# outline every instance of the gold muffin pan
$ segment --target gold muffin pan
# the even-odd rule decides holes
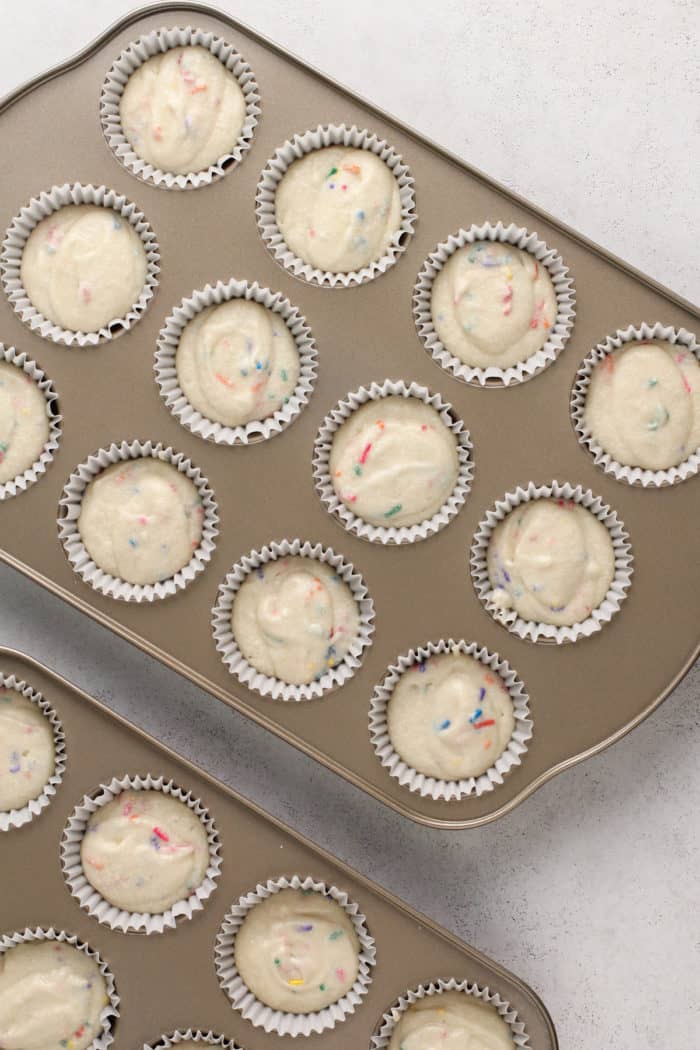
[[[3,295],[0,305],[0,341],[27,352],[55,383],[64,422],[61,444],[44,478],[0,507],[0,557],[87,614],[405,815],[431,826],[461,828],[480,825],[508,811],[556,773],[617,740],[651,712],[684,674],[699,651],[700,603],[696,548],[697,481],[651,491],[620,484],[600,470],[577,439],[569,414],[570,391],[582,360],[608,333],[643,321],[699,330],[697,309],[235,21],[203,5],[166,3],[127,15],[78,56],[15,92],[0,105],[0,131],[6,155],[13,157],[0,190],[0,220],[4,229],[31,195],[71,180],[107,186],[135,201],[155,231],[162,258],[156,297],[138,324],[109,344],[86,350],[62,348],[29,331]],[[175,306],[195,289],[233,278],[257,282],[288,297],[309,323],[319,351],[319,375],[309,403],[285,433],[247,447],[219,447],[192,434],[173,418],[159,395],[153,371],[158,332]],[[555,363],[529,382],[508,388],[478,389],[458,381],[434,363],[418,338],[411,307],[416,278],[430,252],[456,230],[485,222],[523,225],[561,255],[575,283],[577,305],[571,338]],[[518,486],[555,480],[591,490],[618,513],[629,533],[636,568],[621,612],[596,635],[565,646],[531,644],[505,631],[482,608],[469,575],[469,549],[485,510]],[[313,487],[312,448],[322,419],[349,391],[388,379],[419,383],[442,396],[471,434],[475,475],[466,503],[446,528],[423,542],[402,546],[374,545],[352,535],[327,513]],[[123,48],[151,29],[189,23],[227,38],[250,64],[259,87],[263,113],[243,162],[211,186],[183,193],[156,188],[133,177],[118,163],[102,135],[98,110],[104,76]],[[361,667],[343,687],[316,701],[289,705],[262,697],[233,679],[216,651],[210,620],[220,582],[243,554],[275,541],[298,539],[330,546],[361,573],[376,607],[376,631]],[[331,123],[366,128],[400,152],[415,181],[417,226],[393,268],[359,287],[327,289],[296,279],[269,254],[256,226],[255,197],[261,171],[280,144],[309,128]],[[220,513],[220,535],[207,569],[177,596],[157,603],[129,604],[99,594],[75,574],[58,541],[56,520],[62,488],[74,468],[100,447],[134,439],[158,441],[189,457],[211,483]],[[395,781],[375,756],[368,728],[370,697],[399,653],[432,640],[450,637],[480,644],[509,662],[530,693],[534,735],[524,760],[492,792],[451,802],[419,797]]]
[[[501,995],[523,1022],[532,1050],[556,1050],[558,1043],[552,1021],[537,995],[522,981],[324,851],[30,657],[0,647],[0,672],[26,681],[55,707],[66,734],[67,764],[65,776],[49,806],[23,828],[6,832],[0,841],[4,890],[0,897],[0,933],[10,934],[34,927],[67,931],[99,953],[115,980],[120,1012],[113,1026],[113,1050],[136,1050],[177,1029],[200,1028],[234,1040],[244,1050],[274,1050],[289,1041],[255,1027],[232,1008],[215,972],[215,938],[231,905],[268,880],[297,875],[337,887],[359,906],[376,946],[377,960],[366,995],[352,1014],[329,1031],[308,1038],[315,1050],[369,1050],[384,1013],[410,988],[442,979],[468,980]],[[144,934],[115,932],[88,915],[71,894],[58,864],[61,835],[76,803],[100,786],[126,774],[169,778],[201,801],[214,821],[221,841],[222,868],[215,890],[192,919],[162,933]],[[301,1035],[296,1041],[303,1047],[307,1039]]]

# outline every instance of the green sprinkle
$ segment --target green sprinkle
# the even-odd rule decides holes
[[[334,166],[330,170],[325,177],[328,178],[334,175],[338,172],[338,168]]]
[[[274,962],[275,966],[280,966],[281,964],[280,959],[276,958],[275,957]]]
[[[396,504],[388,511],[384,515],[385,518],[390,518],[402,510],[402,504]]]
[[[282,369],[280,375],[281,373],[281,376],[282,380],[286,382],[288,379],[288,374],[286,370]]]
[[[325,992],[326,988],[325,984],[320,984],[319,986],[319,990],[323,992],[324,990]]]
[[[353,467],[355,475],[359,476],[362,474],[362,470],[358,463]]]
[[[333,931],[329,936],[329,941],[334,941],[338,939],[343,936],[343,931],[339,929],[340,930]]]
[[[652,388],[659,384],[658,383],[658,379],[654,377],[652,377],[648,380],[647,385],[650,388]]]

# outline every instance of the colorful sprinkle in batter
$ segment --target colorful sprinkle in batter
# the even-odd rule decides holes
[[[388,1050],[476,1050],[515,1050],[515,1044],[509,1027],[495,1007],[465,992],[452,991],[424,997],[408,1008],[401,1016],[391,1035]]]
[[[81,859],[86,878],[107,901],[128,912],[161,913],[178,901],[186,899],[203,881],[209,862],[209,850],[206,830],[198,815],[179,799],[154,789],[124,792],[91,815],[81,847]]]
[[[546,267],[539,265],[533,255],[507,244],[486,241],[468,244],[451,255],[434,280],[431,310],[436,332],[443,345],[460,361],[472,367],[485,368],[491,367],[506,368],[530,357],[544,346],[556,317],[556,294]]]
[[[37,383],[20,368],[8,362],[0,361],[0,485],[22,474],[37,461],[49,437],[49,420],[46,400]]]
[[[334,435],[330,456],[330,470],[332,482],[339,499],[361,519],[374,525],[391,526],[414,525],[429,519],[442,507],[455,487],[459,467],[456,438],[435,410],[415,397],[392,396],[367,402],[353,413]]]
[[[442,780],[456,780],[479,776],[492,765],[507,746],[514,730],[514,715],[512,701],[503,681],[472,657],[457,651],[431,657],[418,665],[422,674],[405,673],[399,678],[389,701],[387,713],[388,731],[393,747],[407,765],[421,773]]]
[[[4,953],[0,967],[0,1045],[9,1050],[84,1050],[101,1034],[100,1013],[108,1002],[105,982],[96,962],[83,951],[68,944],[48,940],[19,943]]]
[[[334,568],[316,559],[297,556],[274,560],[265,565],[263,576],[253,572],[240,587],[233,604],[232,630],[242,654],[257,671],[288,683],[301,684],[319,678],[330,668],[342,663],[357,637],[359,629],[359,609],[349,587],[336,573]]]
[[[246,105],[242,89],[232,72],[206,48],[196,45],[174,48],[150,58],[128,78],[120,103],[120,117],[126,137],[137,155],[157,169],[178,175],[205,170],[231,151],[239,140],[245,119]]]
[[[359,943],[351,919],[342,907],[331,898],[318,893],[286,889],[274,894],[253,907],[246,916],[235,940],[235,961],[242,980],[259,1000],[272,1008],[292,1013],[305,1013],[320,1010],[343,997],[355,982],[358,971]]]
[[[382,257],[387,251],[400,227],[401,205],[398,184],[389,166],[369,150],[340,147],[328,147],[311,152],[293,163],[282,178],[276,193],[276,220],[286,244],[295,255],[319,270],[340,273],[357,270]]]
[[[21,809],[31,800],[39,796],[53,774],[55,767],[55,755],[53,729],[48,718],[37,704],[16,690],[0,686],[0,811],[5,812]]]
[[[599,445],[619,464],[653,470],[663,470],[680,464],[700,448],[700,363],[695,354],[676,345],[659,341],[640,341],[628,343],[606,355],[593,369],[584,411],[585,427]]]

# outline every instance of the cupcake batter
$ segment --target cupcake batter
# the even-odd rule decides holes
[[[445,780],[452,780],[478,776],[495,763],[507,746],[514,728],[513,703],[500,677],[474,658],[459,652],[434,656],[420,664],[415,664],[399,678],[388,705],[387,715],[389,736],[396,751],[407,764],[423,774]]]
[[[593,438],[620,464],[660,471],[679,464],[700,447],[700,365],[695,355],[684,347],[662,342],[641,341],[628,344],[606,355],[593,369],[584,412],[584,421]]]
[[[309,683],[344,660],[359,632],[359,609],[351,590],[331,566],[312,558],[293,556],[269,562],[251,573],[242,584],[233,602],[232,631],[243,655],[257,671],[292,684]]]
[[[55,752],[53,730],[50,721],[38,705],[15,690],[0,686],[0,811],[7,812],[24,807],[29,801],[38,797],[55,771]]]
[[[436,333],[447,350],[466,365],[482,368],[505,368],[526,360],[543,347],[551,332],[557,313],[556,294],[547,269],[528,252],[504,243],[491,241],[468,244],[454,252],[437,275],[433,284],[431,312]]]
[[[571,501],[547,499],[536,499],[518,506],[494,529],[488,549],[488,572],[494,590],[490,596],[496,605],[505,609],[512,608],[525,620],[569,627],[583,621],[602,603],[614,578],[614,551],[609,531],[589,510]]]
[[[201,539],[204,510],[195,484],[172,464],[147,456],[118,462],[102,471],[86,488],[77,524],[84,545],[97,566],[107,573],[133,584],[151,584],[170,578],[189,562]]]
[[[0,362],[0,485],[22,474],[37,461],[49,437],[49,422],[45,397],[36,382],[20,368],[7,362]]]
[[[288,401],[297,383],[300,369],[299,358],[294,339],[281,316],[255,302],[237,299],[205,309],[183,329],[176,356],[178,382],[191,405],[208,419],[230,426],[240,425],[272,415]]]
[[[360,269],[386,254],[401,224],[401,204],[398,184],[389,166],[369,150],[333,146],[316,150],[295,161],[283,176],[276,191],[275,207],[277,224],[287,245],[294,254],[305,262],[323,271],[343,273]]]
[[[127,912],[160,914],[177,902],[188,898],[203,882],[209,863],[209,849],[206,829],[197,815],[185,803],[158,790],[124,791],[90,816],[81,846],[81,860],[86,878],[104,899]]]
[[[27,240],[21,260],[21,280],[32,304],[45,318],[67,330],[93,332],[128,314],[141,295],[146,280],[147,262],[144,246],[138,234],[127,220],[111,208],[94,205],[67,205],[43,219],[34,229]]]
[[[452,991],[424,997],[407,1009],[393,1031],[388,1050],[516,1050],[509,1027],[494,1007],[463,992]]]
[[[349,991],[357,978],[359,967],[359,942],[349,916],[337,902],[314,891],[287,889],[274,894],[252,908],[244,920],[235,940],[235,963],[243,981],[261,1002],[274,1009],[296,1014],[315,1012],[335,1003]]]
[[[459,469],[456,438],[433,408],[415,397],[390,396],[365,403],[344,422],[334,436],[330,454],[330,475],[335,492],[346,507],[364,521],[377,526],[410,526],[428,520],[443,506],[455,487]]]
[[[20,943],[0,955],[0,1045],[6,1050],[53,1050],[70,1045],[71,1050],[85,1050],[101,1032],[100,1014],[109,1001],[104,979],[95,960],[72,945],[51,941]]]
[[[245,121],[246,105],[243,92],[234,74],[205,47],[194,45],[174,48],[150,58],[129,77],[120,101],[120,118],[125,135],[135,153],[146,162],[163,171],[178,174],[194,173],[206,169],[232,150],[239,138]]]

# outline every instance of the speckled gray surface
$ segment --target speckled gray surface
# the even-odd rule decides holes
[[[552,781],[510,816],[493,826],[465,833],[437,832],[411,824],[246,721],[8,569],[0,568],[0,641],[34,655],[521,975],[543,996],[553,1014],[563,1049],[680,1050],[697,1043],[700,976],[699,892],[700,732],[700,664],[647,722],[608,752]],[[700,113],[697,102],[700,14],[697,0],[618,4],[594,0],[583,6],[548,0],[537,5],[472,4],[447,0],[429,10],[423,2],[357,0],[352,4],[267,0],[263,3],[220,1],[219,5],[272,37],[691,299],[699,299]],[[55,18],[59,6],[49,0],[23,0],[0,46],[0,93],[72,53],[133,5],[115,0],[69,5],[71,17]],[[15,45],[17,38],[32,43],[28,53]]]

